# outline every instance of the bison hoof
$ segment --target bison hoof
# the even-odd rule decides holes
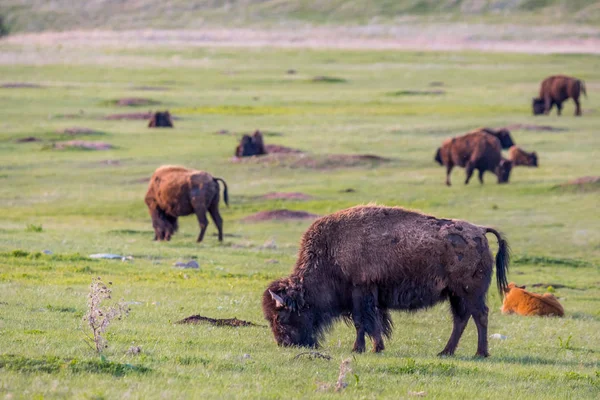
[[[477,352],[475,356],[481,358],[486,358],[490,356],[491,355],[487,352]]]
[[[450,352],[450,351],[445,350],[437,354],[438,357],[449,357],[454,355],[454,352]]]
[[[377,353],[382,352],[385,348],[383,344],[382,342],[382,344],[378,344],[374,345],[372,351],[373,353]]]
[[[363,353],[365,350],[365,346],[360,346],[354,345],[353,350],[351,351],[358,353]]]

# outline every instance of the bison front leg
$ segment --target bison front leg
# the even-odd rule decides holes
[[[467,307],[467,305],[464,299],[453,294],[450,298],[451,309],[453,316],[453,329],[451,335],[443,351],[439,353],[438,356],[449,356],[453,355],[470,317],[470,313]]]
[[[353,306],[352,313],[352,317],[356,331],[356,339],[353,348],[353,352],[361,353],[365,351],[365,328],[363,320],[363,308],[364,294],[362,288],[358,287],[354,287],[352,291],[352,300]]]
[[[474,164],[470,161],[468,162],[467,163],[465,169],[466,173],[466,177],[465,184],[468,184],[471,178],[475,168]]]
[[[450,178],[453,167],[452,163],[446,166],[446,184],[447,186],[451,186],[451,183]]]

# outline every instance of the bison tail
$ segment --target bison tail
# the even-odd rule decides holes
[[[485,228],[485,233],[493,233],[497,237],[499,246],[498,251],[496,255],[496,273],[497,285],[501,298],[505,295],[508,286],[507,275],[509,267],[510,259],[510,248],[508,243],[505,237],[501,233],[494,229],[490,228]]]
[[[441,165],[443,165],[443,162],[441,156],[441,148],[438,148],[435,155],[434,160],[440,164]]]
[[[581,91],[585,96],[587,99],[587,94],[585,84],[583,80],[579,80],[580,88]]]
[[[214,180],[217,184],[218,186],[218,181],[220,181],[223,183],[224,191],[224,195],[223,193],[224,199],[224,201],[227,206],[229,206],[228,189],[226,182],[223,179],[219,178],[213,178]]]

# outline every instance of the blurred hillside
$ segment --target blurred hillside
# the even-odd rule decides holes
[[[268,0],[69,0],[0,0],[0,14],[11,33],[20,32],[61,31],[77,29],[138,29],[142,28],[167,29],[191,29],[209,26],[248,26],[262,27],[289,26],[293,23],[301,24],[352,25],[383,24],[409,22],[472,22],[505,23],[529,25],[577,24],[600,25],[600,1],[588,0]]]

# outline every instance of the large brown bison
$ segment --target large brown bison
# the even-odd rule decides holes
[[[241,140],[239,145],[236,147],[235,154],[236,157],[245,157],[252,156],[268,154],[267,153],[264,145],[262,133],[257,129],[252,136],[244,135]]]
[[[533,152],[529,153],[517,146],[512,146],[508,152],[508,158],[512,163],[513,166],[523,166],[538,167],[538,160],[537,153]]]
[[[152,128],[159,127],[167,127],[172,128],[173,124],[171,115],[169,111],[162,112],[156,112],[152,115],[148,125],[148,127]]]
[[[508,149],[515,144],[512,138],[509,130],[505,128],[495,129],[485,127],[478,129],[482,131],[482,132],[490,134],[496,137],[500,142],[503,149]]]
[[[562,103],[571,97],[576,104],[575,115],[578,116],[582,115],[579,98],[581,92],[587,97],[584,81],[575,78],[562,75],[558,75],[548,77],[542,81],[538,98],[533,98],[532,105],[534,115],[544,114],[548,115],[555,104],[557,108],[557,114],[561,116],[562,107]]]
[[[508,160],[502,159],[500,140],[493,135],[478,130],[458,137],[450,138],[443,142],[442,147],[438,148],[434,159],[441,165],[446,165],[446,185],[451,186],[450,177],[454,165],[466,168],[466,177],[465,184],[468,184],[471,177],[476,168],[479,172],[479,180],[483,184],[483,175],[486,170],[494,173],[497,177],[498,183],[508,183],[512,167],[512,163]]]
[[[450,339],[440,355],[452,355],[471,316],[478,329],[477,356],[488,356],[487,337],[488,311],[486,295],[492,279],[494,263],[485,234],[492,233],[498,238],[499,248],[495,261],[498,291],[502,294],[506,291],[509,259],[509,248],[506,240],[498,231],[459,220],[441,219],[396,207],[369,205],[350,208],[319,219],[304,233],[296,264],[290,276],[272,282],[264,292],[262,302],[264,316],[269,322],[277,343],[282,346],[303,346],[316,347],[327,329],[337,319],[343,318],[353,322],[357,333],[353,350],[361,353],[365,348],[365,333],[373,340],[373,351],[378,352],[384,349],[383,336],[389,337],[393,328],[388,310],[416,310],[430,307],[449,299],[454,323]]]
[[[201,230],[196,242],[202,242],[208,223],[206,212],[208,211],[217,227],[219,241],[223,241],[223,222],[219,210],[219,186],[218,181],[222,181],[224,188],[224,201],[228,206],[228,192],[226,182],[220,178],[214,178],[206,172],[186,168],[178,166],[162,166],[155,171],[151,178],[145,198],[152,220],[155,233],[154,240],[165,240],[169,241],[178,228],[177,217],[196,214]]]

